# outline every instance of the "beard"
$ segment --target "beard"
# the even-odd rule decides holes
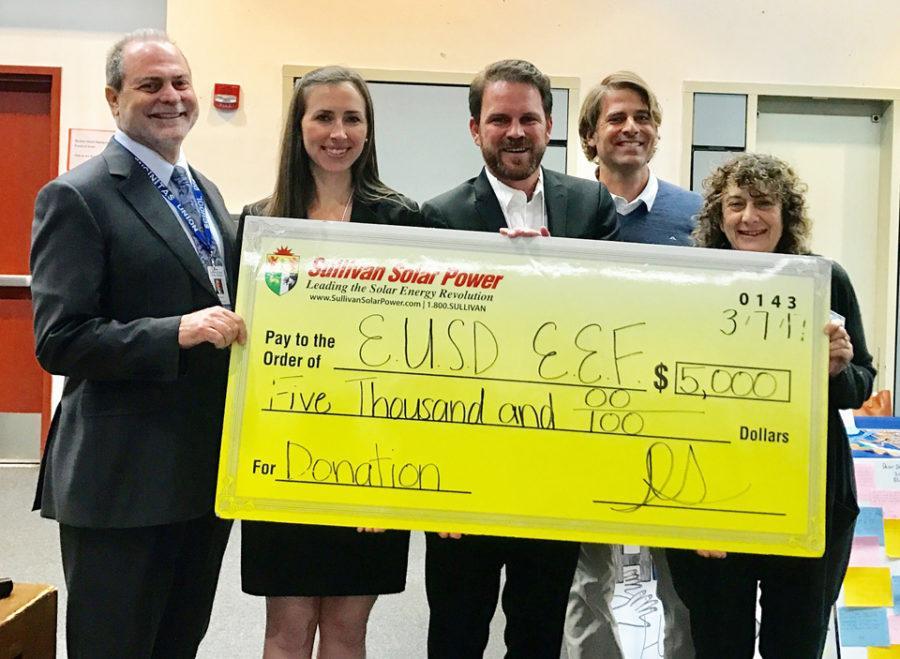
[[[526,139],[521,140],[505,140],[498,146],[487,145],[483,144],[481,148],[484,161],[489,170],[500,180],[517,181],[528,179],[539,167],[547,145]],[[503,150],[512,148],[526,148],[522,153],[508,153]]]

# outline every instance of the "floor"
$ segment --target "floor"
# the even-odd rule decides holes
[[[64,638],[65,589],[59,555],[59,544],[56,524],[30,511],[37,474],[37,467],[0,467],[0,576],[8,576],[18,582],[50,583],[60,590],[58,637],[59,658],[66,658]],[[222,659],[260,656],[264,629],[264,604],[263,599],[243,594],[240,589],[239,561],[240,531],[236,524],[226,552],[209,631],[197,655],[202,659]],[[404,593],[380,598],[373,611],[369,624],[368,655],[371,659],[387,659],[425,657],[428,612],[424,589],[424,536],[414,533],[411,541],[407,587]],[[498,658],[505,654],[502,637],[503,617],[499,611],[492,624],[491,638],[485,657]]]
[[[7,576],[18,582],[50,583],[60,590],[58,625],[58,657],[66,658],[64,637],[65,589],[59,555],[59,544],[56,524],[30,511],[38,468],[31,466],[0,466],[0,576]],[[198,654],[201,659],[251,658],[260,656],[264,631],[264,603],[261,598],[245,595],[240,588],[240,527],[235,525],[225,556],[210,627]],[[369,659],[413,659],[426,656],[425,648],[428,614],[424,588],[424,537],[418,532],[411,537],[407,587],[404,593],[379,598],[370,620],[367,646]],[[645,645],[637,631],[620,625],[624,646],[631,658],[660,658],[655,645],[641,651]],[[488,659],[503,658],[505,648],[502,639],[504,621],[502,612],[498,610],[492,623],[491,638],[484,656]],[[837,658],[833,634],[829,634],[825,659]],[[844,650],[848,659],[866,656]],[[628,594],[616,590],[623,600],[628,600]]]

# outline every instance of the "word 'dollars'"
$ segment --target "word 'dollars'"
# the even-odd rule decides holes
[[[449,269],[441,271],[433,271],[420,268],[412,268],[401,265],[394,265],[388,275],[386,266],[363,265],[352,259],[329,260],[319,257],[313,260],[312,265],[307,274],[311,277],[368,281],[386,281],[394,283],[429,285],[437,282],[441,286],[451,286],[469,288],[495,289],[504,278],[504,274],[488,273],[466,272],[455,269]]]

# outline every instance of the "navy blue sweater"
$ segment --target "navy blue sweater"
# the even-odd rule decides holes
[[[618,215],[620,229],[618,241],[651,244],[688,246],[693,245],[690,236],[694,226],[694,217],[698,214],[702,204],[702,197],[698,193],[686,190],[659,179],[659,187],[652,211],[648,212],[646,205],[642,204],[628,215]]]

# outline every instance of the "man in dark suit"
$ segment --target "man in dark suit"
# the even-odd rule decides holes
[[[436,226],[467,230],[503,232],[512,235],[543,235],[608,240],[617,237],[617,216],[612,200],[604,185],[543,169],[539,166],[552,132],[552,99],[549,79],[530,63],[518,60],[504,60],[490,65],[473,79],[469,95],[471,135],[481,150],[486,166],[480,175],[424,204],[421,212]],[[502,601],[507,623],[505,637],[509,657],[559,658],[568,593],[578,557],[579,543],[450,534],[427,534],[426,587],[431,612],[428,639],[430,658],[458,658],[481,657],[488,641],[489,627],[497,603],[501,568],[506,568],[506,581]]]
[[[101,155],[44,186],[36,201],[31,260],[37,357],[47,371],[66,376],[61,402],[54,415],[38,485],[36,507],[59,522],[62,559],[68,593],[67,642],[69,657],[193,657],[207,628],[221,562],[231,525],[212,514],[228,361],[228,346],[247,337],[243,321],[232,311],[234,231],[221,196],[213,184],[189,167],[180,146],[199,115],[188,63],[164,33],[146,30],[129,34],[115,45],[107,58],[107,99],[119,130]]]

